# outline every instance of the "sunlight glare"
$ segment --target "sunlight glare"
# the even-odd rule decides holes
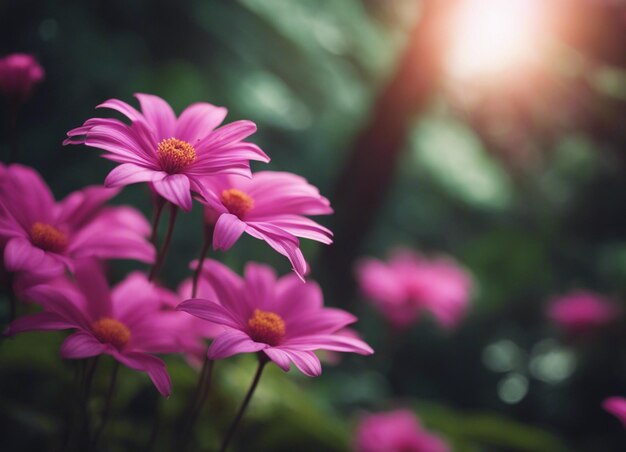
[[[536,0],[464,0],[455,19],[455,33],[449,58],[449,70],[454,77],[463,78],[470,78],[500,74],[525,65],[532,57],[536,50],[539,13]]]

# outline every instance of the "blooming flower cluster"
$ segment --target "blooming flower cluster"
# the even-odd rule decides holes
[[[103,157],[116,163],[102,185],[85,187],[57,201],[44,180],[34,169],[18,164],[0,165],[0,229],[1,273],[7,276],[13,296],[41,310],[12,319],[4,334],[11,336],[28,331],[70,330],[60,349],[63,359],[91,360],[105,354],[132,370],[146,373],[163,397],[172,393],[172,383],[160,354],[184,354],[191,364],[203,365],[198,388],[207,396],[212,361],[243,353],[257,353],[260,365],[253,391],[263,366],[271,361],[287,372],[292,362],[305,376],[319,376],[323,370],[315,352],[321,350],[369,355],[374,351],[356,335],[345,335],[341,330],[358,319],[344,310],[324,307],[321,288],[314,282],[304,280],[309,268],[300,249],[300,237],[330,245],[333,233],[307,216],[332,214],[329,201],[303,178],[286,172],[250,172],[250,161],[269,162],[269,157],[257,145],[245,140],[256,131],[255,123],[245,120],[222,125],[228,110],[206,103],[194,103],[177,116],[166,101],[154,95],[136,94],[140,109],[113,98],[98,106],[121,113],[127,120],[95,117],[69,132],[64,144],[83,145],[104,150]],[[202,205],[204,222],[197,235],[205,242],[199,260],[191,265],[193,275],[173,291],[157,282],[168,250],[178,209],[190,212],[196,199]],[[291,261],[294,273],[279,278],[268,265],[247,263],[243,279],[226,266],[204,256],[211,243],[216,250],[229,250],[244,232],[264,242]],[[0,90],[25,100],[44,72],[29,59],[19,55],[0,60]],[[134,207],[106,204],[127,185],[146,181],[154,196],[155,218],[152,227]],[[110,287],[105,264],[112,259],[128,259],[151,265],[150,272],[134,271]],[[157,231],[164,206],[170,208],[169,228],[159,247]]]
[[[553,298],[549,304],[547,312],[548,318],[568,333],[573,334],[583,334],[588,333],[608,325],[613,322],[619,313],[617,306],[606,297],[587,291],[577,291],[568,294]]]

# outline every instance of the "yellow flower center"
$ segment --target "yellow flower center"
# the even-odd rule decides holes
[[[126,345],[129,342],[131,335],[130,331],[127,326],[117,320],[112,318],[104,317],[92,323],[91,328],[94,335],[100,342],[110,344],[119,349]]]
[[[234,188],[224,190],[221,194],[221,200],[223,204],[228,210],[232,214],[240,218],[241,218],[254,207],[254,200],[249,195],[242,191]]]
[[[190,164],[196,160],[196,150],[190,143],[174,138],[169,138],[161,141],[158,145],[157,151],[160,164],[163,170],[170,174],[178,173],[179,172]]]
[[[253,314],[248,321],[249,332],[250,336],[254,341],[264,343],[273,346],[278,345],[285,334],[285,324],[283,319],[278,314],[257,309],[256,308]]]
[[[36,246],[44,250],[59,253],[65,250],[67,246],[67,238],[65,234],[53,226],[51,225],[39,222],[35,222],[32,226],[30,232],[31,242]]]

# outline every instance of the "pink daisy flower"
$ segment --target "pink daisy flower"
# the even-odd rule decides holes
[[[151,354],[177,352],[179,345],[176,340],[177,324],[169,315],[160,309],[159,294],[143,273],[135,272],[110,290],[101,269],[94,261],[83,260],[75,267],[76,286],[67,281],[32,287],[25,292],[27,296],[43,306],[43,312],[20,318],[11,323],[4,334],[11,335],[29,331],[49,331],[76,329],[61,345],[61,357],[68,359],[82,359],[107,354],[131,369],[146,372],[162,395],[169,396],[171,389],[171,382],[163,361]]]
[[[118,191],[96,186],[91,186],[72,193],[60,202],[56,203],[48,187],[38,173],[30,168],[16,164],[8,166],[3,172],[0,184],[0,246],[4,246],[4,265],[9,272],[47,273],[52,275],[61,273],[64,265],[72,270],[76,259],[90,257],[105,259],[134,259],[151,264],[155,257],[154,248],[146,239],[150,232],[150,225],[137,210],[129,207],[105,207],[104,203],[118,193]]]
[[[328,200],[319,193],[318,189],[308,183],[304,178],[285,172],[262,171],[253,174],[251,179],[234,176],[229,176],[207,179],[206,190],[203,194],[206,201],[205,215],[208,223],[215,223],[213,238],[213,248],[227,251],[244,232],[258,239],[266,241],[272,248],[289,259],[296,273],[302,278],[307,270],[307,265],[300,249],[298,237],[310,239],[326,244],[332,243],[332,232],[304,215],[325,215],[333,212]]]
[[[397,410],[391,412],[367,415],[361,421],[358,425],[354,441],[354,452],[447,452],[451,449],[443,439],[426,431],[420,423],[417,417],[410,410]]]
[[[394,327],[405,328],[413,324],[420,316],[423,311],[431,312],[435,319],[442,327],[450,329],[456,327],[464,317],[469,307],[473,283],[469,273],[449,257],[426,258],[409,250],[397,250],[387,262],[371,258],[362,260],[356,267],[356,275],[361,291],[386,318]]]
[[[626,429],[626,398],[614,396],[608,398],[604,400],[602,405],[605,410],[613,415],[617,417]]]
[[[563,296],[557,297],[551,300],[547,309],[547,314],[549,318],[559,326],[569,333],[576,334],[583,334],[592,331],[609,324],[615,320],[619,313],[618,307],[606,298],[600,295],[585,291],[578,291]]]
[[[221,304],[201,298],[192,299],[182,302],[177,309],[223,326],[226,330],[215,338],[208,351],[208,357],[213,360],[226,358],[239,353],[261,352],[285,371],[289,371],[291,362],[307,376],[320,376],[322,369],[314,350],[324,350],[358,353],[364,355],[372,354],[373,350],[361,339],[335,334],[339,330],[356,321],[354,316],[342,310],[323,307],[323,298],[319,286],[312,282],[302,283],[294,273],[278,279],[270,267],[250,262],[246,267],[243,279],[218,262],[205,261],[202,276],[210,282]]]
[[[90,118],[82,126],[69,131],[64,144],[82,144],[104,150],[103,157],[121,164],[110,172],[105,181],[106,187],[118,187],[140,182],[151,182],[156,192],[169,201],[187,211],[192,207],[192,191],[199,192],[203,177],[224,173],[232,173],[250,177],[249,160],[269,161],[269,157],[257,146],[243,140],[255,132],[257,128],[253,122],[244,120],[231,123],[218,128],[227,114],[227,109],[206,103],[195,103],[186,108],[178,118],[166,101],[154,95],[135,94],[141,106],[141,112],[124,102],[116,99],[108,100],[97,107],[110,109],[120,112],[130,120],[130,125],[112,118]]]
[[[16,105],[24,102],[30,97],[35,86],[44,79],[44,71],[37,61],[32,55],[20,53],[15,53],[0,59],[0,93],[8,100],[10,104]]]

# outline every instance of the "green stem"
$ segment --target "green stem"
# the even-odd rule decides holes
[[[164,240],[162,247],[157,256],[155,263],[152,268],[149,275],[149,280],[152,281],[157,277],[161,269],[170,246],[177,215],[178,211],[178,207],[173,204],[170,204],[170,208],[168,228]]]
[[[211,384],[214,361],[209,359],[207,355],[204,361],[195,391],[189,405],[190,405],[188,419],[184,428],[184,433],[180,443],[181,447],[180,448],[183,452],[187,449],[189,441],[193,436],[197,419],[202,410],[208,396]]]
[[[102,415],[101,421],[94,435],[92,443],[94,448],[96,448],[100,437],[106,425],[109,418],[113,398],[116,384],[119,367],[119,362],[115,359],[113,366],[109,386],[107,391],[105,404]]]
[[[250,401],[259,382],[263,370],[268,361],[266,358],[259,356],[259,364],[251,386],[235,418],[229,427],[219,452],[225,452],[237,428]]]

